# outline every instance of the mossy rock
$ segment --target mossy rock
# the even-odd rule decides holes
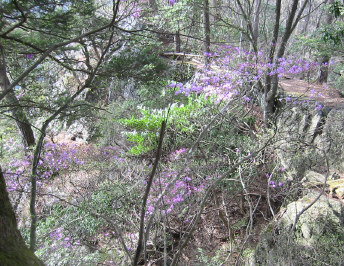
[[[316,265],[342,265],[344,262],[344,230],[343,226],[344,220],[344,209],[341,203],[333,199],[323,196],[309,209],[301,216],[296,226],[295,232],[291,232],[291,228],[295,220],[296,215],[316,198],[316,192],[312,192],[296,202],[291,203],[285,208],[281,210],[278,221],[270,223],[265,231],[261,234],[260,241],[256,249],[254,257],[255,261],[255,265]]]
[[[329,187],[331,194],[336,194],[337,197],[343,200],[344,198],[344,179],[339,179],[337,180],[331,180],[327,181],[327,183]]]
[[[326,120],[323,131],[321,145],[318,145],[320,148],[326,151],[330,164],[331,168],[333,168],[340,171],[344,171],[344,122],[343,118],[344,114],[344,110],[338,110],[332,109],[330,112]]]

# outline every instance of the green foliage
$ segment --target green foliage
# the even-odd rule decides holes
[[[134,78],[136,80],[145,83],[154,80],[160,79],[168,69],[167,65],[161,57],[159,57],[159,51],[158,47],[152,47],[134,48],[134,46],[130,46],[125,49],[117,56],[116,56],[110,61],[108,67],[107,65],[108,70],[115,74],[117,78],[125,80],[126,79]]]
[[[172,104],[169,108],[161,109],[150,109],[142,107],[139,107],[139,117],[132,116],[130,119],[120,119],[119,123],[132,130],[124,133],[127,137],[128,141],[132,142],[134,145],[129,152],[135,155],[141,155],[153,150],[156,148],[159,131],[162,121],[168,117],[167,128],[168,136],[171,131],[176,131],[185,135],[185,136],[189,136],[195,132],[195,126],[194,122],[200,117],[202,116],[206,109],[206,106],[211,103],[211,99],[205,99],[203,96],[194,98],[190,97],[187,104]]]
[[[182,64],[176,63],[168,66],[168,72],[164,72],[164,76],[159,76],[159,78],[144,83],[140,83],[137,90],[138,98],[143,105],[147,108],[156,109],[163,109],[168,107],[172,103],[187,103],[187,97],[181,94],[177,95],[175,93],[179,88],[170,88],[169,86],[172,82],[177,83],[187,83],[191,79],[194,74],[195,70],[193,66],[189,64]]]
[[[299,41],[300,45],[311,48],[314,55],[314,51],[316,56],[326,55],[331,56],[337,52],[342,50],[343,46],[344,26],[343,22],[339,20],[335,21],[330,24],[324,23],[313,32],[309,35],[296,37]],[[343,15],[343,4],[338,1],[334,1],[334,5],[328,5],[325,7],[327,15],[331,15],[337,18],[338,17]]]
[[[157,25],[161,31],[167,29],[172,32],[175,32],[182,28],[186,28],[191,26],[194,21],[200,21],[201,17],[199,5],[202,3],[198,0],[194,1],[195,0],[180,0],[171,5],[166,5],[166,2],[161,2],[161,12],[157,12],[152,16],[146,17],[145,19],[148,23]],[[194,31],[199,31],[199,28],[194,28]],[[190,18],[186,20],[180,18],[184,18],[186,17]]]
[[[171,79],[177,82],[180,82],[185,83],[191,79],[192,79],[193,76],[195,72],[195,67],[191,64],[185,63],[181,62],[183,63],[177,63],[172,70],[170,76]]]
[[[344,231],[336,224],[330,221],[326,222],[326,226],[321,234],[318,239],[315,240],[315,248],[317,252],[316,255],[317,259],[317,263],[314,263],[314,265],[323,265],[324,263],[328,263],[332,265],[336,265],[340,262],[339,258],[344,258]]]
[[[337,18],[344,15],[344,4],[339,0],[335,0],[333,4],[329,6],[329,12],[330,12]]]
[[[341,62],[336,63],[333,68],[333,75],[329,76],[331,77],[331,81],[335,87],[336,88],[341,92],[343,98],[344,94],[344,63],[343,61],[339,61]]]
[[[7,119],[1,119],[0,122],[0,157],[2,161],[2,163],[7,164],[8,162],[3,160],[12,160],[18,156],[20,155],[20,150],[18,150],[19,145],[20,141],[17,134],[15,125],[14,125]]]
[[[133,204],[138,200],[139,193],[131,188],[130,191],[130,198],[128,198],[127,192],[129,187],[128,184],[116,182],[105,182],[101,185],[88,197],[81,201],[78,207],[72,205],[58,204],[54,205],[49,216],[45,219],[39,221],[37,231],[40,247],[37,253],[40,258],[44,259],[47,265],[93,265],[108,258],[107,251],[99,252],[95,250],[88,250],[87,246],[93,246],[92,241],[98,238],[101,231],[106,229],[110,231],[111,225],[104,219],[98,216],[98,214],[111,220],[114,215],[129,219],[131,211],[137,207]]]
[[[25,26],[28,27],[23,30],[19,28],[15,29],[11,34],[12,36],[24,42],[44,50],[53,43],[61,42],[62,41],[69,37],[73,37],[75,33],[80,33],[80,25],[85,26],[85,20],[92,21],[90,16],[94,16],[95,6],[93,1],[83,0],[64,0],[57,2],[42,0],[37,1],[21,1],[17,4],[23,12],[30,15],[26,17]],[[20,18],[21,14],[16,8],[12,1],[4,1],[1,7],[7,17],[10,16]],[[37,52],[37,50],[25,46],[23,51],[24,53]],[[3,18],[1,22],[7,26],[9,25],[8,21],[4,23],[5,19]],[[20,47],[16,45],[13,47]],[[14,48],[9,46],[10,49]],[[83,20],[83,25],[81,24]]]
[[[328,45],[332,46],[333,47],[341,47],[343,46],[343,42],[342,42],[344,35],[344,23],[342,22],[337,22],[332,25],[324,25],[320,30],[321,37],[324,42]]]
[[[215,254],[209,255],[205,254],[204,250],[200,248],[198,248],[199,255],[197,257],[199,261],[200,262],[205,266],[216,266],[223,265],[225,262],[226,257],[226,253],[224,250],[220,250],[220,249],[215,252]]]
[[[164,118],[162,114],[151,115],[149,111],[142,108],[140,109],[142,117],[140,118],[136,118],[133,116],[129,119],[122,119],[118,121],[124,125],[128,128],[135,130],[132,132],[126,132],[125,134],[127,137],[128,141],[132,142],[136,145],[130,149],[130,153],[137,155],[143,154],[154,149],[156,145],[157,141],[157,133],[159,129]]]

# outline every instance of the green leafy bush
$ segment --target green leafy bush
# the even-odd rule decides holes
[[[94,265],[113,256],[109,250],[97,246],[97,242],[101,237],[102,234],[110,235],[114,234],[112,227],[103,217],[107,217],[108,220],[114,220],[118,215],[126,219],[131,219],[132,210],[135,209],[134,202],[138,202],[139,193],[131,188],[128,194],[127,184],[112,181],[112,182],[105,182],[88,197],[84,198],[78,205],[66,205],[62,203],[54,205],[50,216],[39,221],[37,229],[37,233],[39,241],[39,249],[36,254],[48,265]],[[109,236],[108,239],[114,238]]]
[[[140,49],[130,47],[124,50],[117,56],[112,59],[108,66],[108,70],[115,74],[120,79],[126,79],[133,78],[136,80],[143,82],[148,82],[156,79],[160,79],[168,68],[168,66],[166,63],[159,55],[156,51],[158,51],[157,47],[147,47]]]
[[[139,117],[132,116],[130,119],[120,119],[119,122],[127,128],[133,130],[124,132],[128,141],[132,142],[135,145],[130,149],[130,153],[136,155],[141,155],[156,149],[159,131],[162,121],[167,118],[167,138],[172,138],[173,132],[178,132],[190,136],[196,131],[195,127],[203,115],[205,111],[212,101],[211,99],[207,99],[200,95],[199,97],[189,98],[187,105],[174,103],[170,107],[163,109],[152,109],[143,107],[139,107]]]

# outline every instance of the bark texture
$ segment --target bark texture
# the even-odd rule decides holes
[[[328,54],[322,56],[321,61],[320,74],[319,72],[318,82],[321,84],[327,83],[329,71],[329,63],[331,58],[332,57]],[[331,25],[334,19],[334,16],[329,12],[327,12],[325,20],[327,25]],[[329,0],[328,3],[328,4],[332,5],[334,4],[334,0]]]
[[[17,227],[15,215],[10,202],[6,188],[5,180],[0,166],[0,265],[5,266],[44,265],[29,249],[25,244],[23,239]]]
[[[209,0],[204,0],[203,5],[203,15],[204,39],[203,43],[205,56],[205,61],[206,65],[208,65],[210,61],[209,59],[210,47],[211,42],[210,39],[210,23],[209,4]]]
[[[271,46],[269,57],[269,62],[275,62],[275,68],[279,67],[279,63],[278,59],[283,57],[285,53],[288,42],[291,36],[302,17],[302,15],[309,1],[310,0],[305,0],[298,11],[299,0],[293,0],[291,6],[289,14],[287,18],[284,33],[281,37],[279,48],[276,55],[275,51],[278,38],[278,30],[280,26],[281,7],[282,1],[280,0],[276,0],[276,15],[274,29],[274,34]],[[274,112],[274,108],[275,98],[277,94],[278,86],[278,75],[277,73],[270,77],[267,75],[263,103],[265,125],[267,126],[269,120],[272,116]]]
[[[20,105],[20,103],[15,94],[12,88],[6,95],[6,101],[9,106],[9,108],[15,121],[22,138],[24,146],[29,147],[35,145],[35,139],[33,131],[30,123],[26,116],[26,115],[23,109]],[[4,49],[0,44],[0,50],[1,54],[0,59],[0,87],[3,91],[7,91],[10,86],[10,83],[7,75]]]

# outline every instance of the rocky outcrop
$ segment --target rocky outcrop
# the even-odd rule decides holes
[[[278,139],[276,147],[276,153],[281,165],[285,168],[286,177],[290,185],[290,193],[287,197],[285,205],[261,234],[259,243],[249,265],[344,265],[344,132],[344,108],[311,101],[300,101],[289,96],[278,119]]]
[[[316,203],[301,216],[295,227],[295,231],[290,231],[295,221],[296,216],[313,201],[317,197],[317,193],[312,191],[300,199],[287,205],[285,208],[282,208],[278,219],[269,225],[263,233],[255,254],[255,265],[338,265],[344,264],[344,209],[342,204],[337,200],[329,198],[323,194]]]

